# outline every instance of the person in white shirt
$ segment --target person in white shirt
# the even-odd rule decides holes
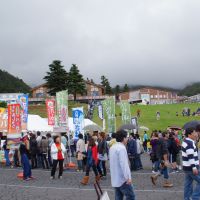
[[[127,136],[127,132],[123,130],[116,132],[116,139],[117,143],[113,145],[110,149],[110,154],[109,152],[110,158],[110,163],[111,183],[113,188],[114,186],[115,190],[115,200],[123,200],[124,195],[125,196],[127,200],[135,200],[135,196],[133,188],[132,183],[131,173],[129,165],[127,152],[126,147],[128,140]]]
[[[78,170],[76,171],[80,171],[84,169],[83,162],[84,158],[86,153],[85,142],[83,139],[83,135],[81,134],[78,135],[79,139],[77,142],[76,146],[77,158]]]

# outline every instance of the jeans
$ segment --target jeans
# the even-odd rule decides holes
[[[51,151],[49,150],[48,150],[48,162],[50,167],[52,167],[53,163],[52,165]]]
[[[164,179],[169,179],[169,177],[168,168],[166,167],[162,168],[161,168],[160,172],[164,177]]]
[[[107,174],[106,165],[106,161],[99,160],[98,162],[97,169],[100,175],[102,176],[106,176]],[[102,171],[101,166],[103,169],[103,174]]]
[[[37,167],[40,167],[38,168],[42,167],[42,154],[41,153],[37,153]]]
[[[139,154],[137,154],[135,158],[136,167],[137,171],[138,169],[142,169],[143,168],[141,160],[141,155]]]
[[[23,154],[21,157],[21,161],[23,169],[23,178],[26,179],[31,177],[32,176],[31,167],[29,161],[29,160],[26,154]]]
[[[5,150],[4,152],[6,161],[6,166],[10,166],[11,164],[9,157],[9,150]]]
[[[199,174],[195,176],[192,172],[185,172],[185,176],[184,191],[184,200],[200,200],[200,171]],[[196,187],[193,191],[193,181],[197,182],[196,183]]]
[[[131,171],[136,171],[137,169],[136,163],[136,159],[134,155],[134,157],[132,156],[130,156],[129,159],[130,163],[130,167]]]
[[[77,160],[78,168],[78,170],[83,170],[83,161],[81,160]]]
[[[133,187],[132,185],[127,185],[129,184],[124,183],[121,187],[115,188],[115,200],[123,200],[124,195],[126,198],[126,200],[135,200],[135,196],[134,192]]]
[[[98,173],[97,168],[95,164],[91,165],[93,166],[87,165],[86,168],[86,176],[89,176],[90,169],[92,166],[92,168],[94,172],[95,176],[98,176]]]
[[[63,164],[64,160],[53,160],[53,166],[51,172],[51,176],[54,177],[55,175],[56,170],[58,162],[59,164],[59,177],[62,176],[63,172]]]
[[[155,161],[154,164],[154,171],[157,172],[159,171],[160,167],[160,162],[159,161]]]

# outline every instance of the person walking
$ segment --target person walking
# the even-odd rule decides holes
[[[152,135],[150,142],[151,147],[152,145],[152,150],[150,154],[150,158],[152,162],[153,166],[152,167],[152,171],[153,169],[152,173],[158,173],[160,166],[159,167],[160,163],[157,157],[157,154],[156,154],[159,141],[158,134],[157,132],[153,132]]]
[[[49,169],[49,164],[47,159],[48,149],[48,141],[45,136],[42,136],[42,139],[40,145],[41,152],[42,158],[42,165],[43,169]]]
[[[37,145],[36,136],[33,134],[32,133],[30,140],[30,147],[31,161],[32,169],[38,168],[37,167]]]
[[[102,131],[99,135],[98,150],[98,162],[97,169],[101,177],[105,177],[107,176],[106,163],[107,159],[108,161],[108,148],[106,138],[106,134],[103,132]],[[102,171],[103,168],[103,173]],[[102,166],[102,170],[101,168]]]
[[[143,142],[143,147],[145,152],[149,151],[148,150],[147,147],[147,143],[149,139],[148,135],[146,131],[144,131]]]
[[[135,138],[136,142],[137,152],[135,162],[136,160],[136,167],[138,170],[142,170],[143,168],[142,162],[141,159],[141,154],[144,152],[142,144],[140,140],[140,137],[138,133],[135,135],[136,140]]]
[[[78,137],[80,139],[78,139],[76,147],[77,157],[78,170],[77,171],[85,170],[84,169],[83,160],[85,156],[86,153],[85,142],[83,139],[83,134],[79,134]]]
[[[9,157],[9,153],[10,149],[9,149],[7,144],[7,140],[6,140],[3,145],[3,148],[6,162],[6,166],[11,166],[11,163]]]
[[[31,166],[29,162],[28,156],[27,154],[27,150],[25,144],[22,143],[19,148],[20,153],[21,157],[21,162],[23,169],[23,179],[26,181],[28,181],[34,178],[32,176]]]
[[[184,193],[184,200],[200,200],[200,175],[199,166],[198,153],[197,148],[195,142],[197,141],[198,137],[198,135],[195,128],[187,128],[185,132],[185,137],[186,137],[182,144],[182,152],[183,166],[183,170],[185,174]],[[193,182],[196,182],[196,187],[193,191]]]
[[[55,136],[54,138],[54,142],[51,146],[51,155],[53,160],[53,164],[51,172],[51,179],[55,179],[55,174],[57,166],[58,162],[59,164],[59,173],[58,178],[61,179],[62,179],[63,169],[64,155],[66,151],[66,149],[62,143],[61,144],[61,140],[59,136]]]
[[[89,140],[88,144],[87,153],[87,160],[86,169],[86,173],[81,182],[82,185],[87,185],[89,181],[89,173],[91,168],[92,168],[96,177],[96,181],[100,181],[100,177],[101,178],[99,174],[98,173],[97,166],[98,162],[98,158],[97,147],[95,143],[94,138],[91,137]]]
[[[40,145],[42,138],[40,130],[39,132],[38,130],[36,139],[37,143],[37,165],[39,168],[42,167],[42,155],[40,149],[41,151],[40,146]]]
[[[50,167],[52,167],[52,163],[51,152],[51,145],[53,144],[53,140],[50,133],[47,133],[46,138],[47,136],[48,144],[48,156],[47,154],[48,158],[48,162]]]
[[[109,153],[110,157],[110,163],[111,183],[113,188],[114,186],[115,190],[115,200],[123,200],[124,196],[125,196],[127,200],[135,200],[135,196],[132,184],[131,172],[129,167],[128,158],[126,147],[128,140],[127,136],[127,132],[123,130],[116,132],[116,139],[117,143],[113,145],[110,149]]]
[[[130,137],[127,144],[127,150],[130,163],[131,169],[131,171],[135,171],[138,170],[136,161],[137,153],[137,144],[133,133],[131,133]]]
[[[168,145],[169,157],[169,162],[171,163],[172,169],[173,170],[172,173],[178,172],[177,163],[176,163],[178,152],[179,154],[179,148],[175,140],[175,135],[172,131],[169,135]]]
[[[169,163],[168,154],[168,146],[167,148],[168,140],[168,133],[164,132],[165,133],[162,133],[163,138],[159,138],[158,145],[156,149],[156,157],[158,158],[160,166],[160,173],[153,176],[151,176],[151,180],[154,186],[155,184],[156,186],[156,182],[161,173],[164,177],[164,182],[163,187],[173,187],[173,184],[169,182],[169,174],[168,169]]]

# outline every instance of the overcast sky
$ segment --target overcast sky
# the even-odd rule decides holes
[[[48,65],[55,59],[60,59],[68,71],[72,63],[77,64],[82,74],[86,77],[93,78],[98,84],[101,74],[107,76],[113,86],[117,84],[146,84],[168,86],[176,88],[182,87],[186,84],[200,80],[200,10],[200,0],[83,0],[0,0],[0,67],[17,76],[24,79],[28,84],[35,85],[43,83],[42,79],[48,69]]]

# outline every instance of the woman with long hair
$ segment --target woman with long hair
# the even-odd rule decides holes
[[[100,180],[100,176],[99,176],[97,168],[98,158],[97,147],[93,138],[91,137],[89,140],[88,144],[87,153],[87,157],[86,170],[86,174],[82,181],[81,180],[81,184],[86,185],[88,184],[89,180],[89,176],[90,168],[92,168],[96,177],[96,181],[99,181]]]
[[[108,147],[106,139],[106,134],[103,132],[102,131],[99,135],[98,150],[98,162],[97,169],[101,177],[106,177],[107,173],[106,166],[106,162],[108,159]],[[103,168],[103,173],[102,171]]]

